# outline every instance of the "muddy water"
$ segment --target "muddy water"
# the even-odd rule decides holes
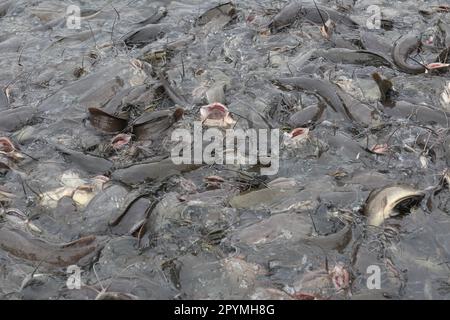
[[[450,40],[450,7],[437,1],[317,1],[320,14],[311,1],[294,2],[274,1],[236,1],[226,4],[210,1],[74,1],[81,9],[80,29],[69,28],[64,1],[1,1],[0,6],[0,88],[0,136],[10,139],[0,143],[0,296],[4,299],[102,299],[101,288],[107,288],[113,298],[136,299],[449,299],[450,289],[450,203],[449,198],[450,134],[450,81],[448,68],[431,70],[430,62],[447,62]],[[259,165],[176,165],[170,160],[171,132],[200,120],[200,107],[215,101],[227,106],[238,128],[281,129],[280,164],[277,174],[261,177]],[[72,290],[67,286],[69,264],[81,269],[81,288]],[[367,28],[374,3],[383,15],[379,28]]]

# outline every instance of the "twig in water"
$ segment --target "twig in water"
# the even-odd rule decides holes
[[[22,47],[19,55],[17,64],[20,66],[23,66],[21,63],[22,54],[25,47],[25,45],[23,46]]]
[[[414,58],[410,56],[408,58],[412,60],[417,63],[423,67],[428,71],[430,70],[426,65]]]
[[[34,276],[38,269],[44,261],[48,256],[47,256],[38,263],[38,264],[31,273],[32,274],[27,275],[22,282],[21,286],[19,290],[22,291],[27,285],[29,281],[33,279]]]
[[[92,28],[89,22],[87,21],[89,28],[91,32],[93,38],[94,44],[97,50],[99,51],[99,49],[96,41],[95,36],[93,32]]]
[[[120,16],[119,13],[113,5],[111,3],[111,5],[116,13],[116,17],[114,19],[111,32],[111,41],[114,48],[115,46],[115,44],[113,36],[116,20],[120,20]]]
[[[182,70],[182,81],[184,80],[185,76],[185,68],[184,63],[183,54],[181,54],[181,58]]]
[[[325,23],[324,19],[315,1],[313,0],[313,2],[318,12],[323,24],[324,30],[327,31],[328,27],[327,29],[326,22]]]

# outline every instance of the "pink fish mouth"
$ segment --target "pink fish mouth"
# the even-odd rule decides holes
[[[16,149],[10,139],[9,139],[5,137],[0,137],[0,151],[5,153],[9,153],[15,151]]]
[[[14,161],[19,161],[24,159],[24,157],[18,150],[14,145],[9,138],[5,137],[0,137],[0,154],[4,155],[8,158],[13,160]]]
[[[200,111],[202,119],[211,119],[218,120],[222,119],[227,115],[228,111],[228,110],[223,104],[219,103],[212,103],[212,104],[202,107]]]
[[[345,266],[341,263],[337,263],[337,265],[330,271],[330,275],[333,283],[335,287],[335,289],[339,291],[348,288],[350,283],[350,276],[348,272],[344,267]]]
[[[305,136],[309,133],[309,129],[307,128],[296,128],[291,131],[290,136],[292,138],[298,137]]]
[[[120,149],[121,149],[129,143],[131,139],[131,135],[125,134],[118,134],[118,135],[114,137],[111,141],[111,144],[113,148],[117,150]]]
[[[201,107],[200,112],[201,119],[203,123],[207,126],[217,126],[226,127],[236,122],[231,116],[229,111],[227,107],[220,103],[217,102]]]

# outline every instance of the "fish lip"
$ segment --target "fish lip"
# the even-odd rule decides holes
[[[6,137],[0,137],[0,151],[2,151],[6,153],[6,154],[14,151],[17,150],[16,148],[10,139]]]
[[[6,209],[4,213],[6,215],[10,215],[18,218],[22,220],[23,221],[27,221],[29,218],[27,214],[17,209],[11,208],[7,209]]]
[[[368,221],[367,224],[374,226],[379,226],[387,219],[392,216],[391,214],[395,208],[399,206],[403,202],[407,200],[416,198],[416,202],[422,200],[425,195],[425,192],[421,190],[410,190],[411,187],[407,185],[392,185],[390,186],[386,186],[372,191],[367,198],[362,210]],[[385,204],[379,208],[373,206],[384,199],[377,199],[378,195],[389,188],[396,188],[394,187],[403,188],[409,188],[406,194],[390,202]]]
[[[160,121],[165,118],[169,117],[172,113],[168,110],[159,110],[161,111],[145,112],[140,116],[133,121],[133,126],[136,127],[143,126],[153,122],[157,122]]]
[[[109,113],[99,108],[93,107],[88,107],[89,117],[89,121],[92,126],[97,130],[106,133],[116,133],[120,132],[126,128],[128,124],[128,119],[124,117],[120,117]],[[119,122],[114,126],[112,126],[117,128],[107,128],[104,123],[99,125],[99,121],[93,119],[98,119],[99,117],[104,119],[108,119]]]
[[[96,114],[99,115],[103,115],[112,118],[120,120],[124,120],[127,121],[127,118],[123,117],[118,117],[120,116],[113,115],[99,108],[95,107],[89,107],[88,110],[91,116],[92,115]]]
[[[203,120],[209,119],[213,119],[216,120],[224,118],[228,111],[228,109],[222,104],[217,102],[201,107],[200,112]]]
[[[409,200],[421,200],[425,195],[425,193],[420,191],[419,193],[404,196],[396,200],[393,204],[392,209],[394,209],[398,206],[403,202]]]
[[[224,105],[218,102],[216,102],[200,107],[200,115],[202,123],[206,126],[211,127],[228,127],[236,123],[236,122],[231,115],[228,108]]]
[[[297,137],[297,136],[305,134],[305,135],[309,133],[309,129],[307,128],[306,128],[299,127],[294,129],[290,132],[292,138]]]
[[[131,142],[131,135],[126,134],[122,133],[117,135],[111,139],[110,143],[114,149],[121,149]]]

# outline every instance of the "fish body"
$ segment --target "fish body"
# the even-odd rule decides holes
[[[316,8],[314,5],[303,5],[302,3],[294,1],[285,6],[279,13],[275,15],[269,26],[273,33],[291,25],[299,19],[303,19],[318,24],[322,24],[327,21],[331,20],[338,24],[355,27],[359,25],[350,18],[332,9],[321,7]]]
[[[112,162],[103,158],[98,157],[82,153],[77,151],[71,150],[65,148],[60,146],[56,146],[57,150],[66,155],[69,159],[83,170],[89,173],[94,174],[104,173],[109,171],[113,166]]]
[[[380,54],[364,50],[354,50],[342,48],[333,48],[325,50],[316,50],[315,54],[319,56],[323,57],[335,63],[350,64],[370,66],[385,66],[389,67],[392,65],[390,61]]]
[[[23,231],[6,228],[0,228],[0,248],[8,252],[15,257],[36,262],[42,262],[46,265],[54,267],[66,267],[70,265],[76,264],[99,249],[99,244],[96,240],[96,236],[90,236],[82,238],[70,243],[61,245],[48,243],[38,238],[36,238]]]
[[[341,99],[336,92],[336,88],[330,83],[324,80],[319,79],[315,79],[307,77],[294,77],[290,78],[281,78],[274,80],[275,84],[281,87],[288,89],[295,89],[308,91],[316,94],[322,97],[330,106],[334,111],[342,114],[346,116],[352,121],[352,117],[349,114],[344,105]]]
[[[400,70],[406,73],[413,74],[419,74],[425,72],[425,67],[417,64],[415,65],[407,62],[409,56],[415,51],[419,50],[422,44],[420,38],[413,34],[410,34],[403,36],[398,40],[397,40],[393,47],[392,56],[394,62]]]
[[[128,47],[136,47],[140,48],[160,38],[164,34],[166,29],[163,25],[159,24],[149,24],[135,30],[134,30],[123,36],[123,40]]]

